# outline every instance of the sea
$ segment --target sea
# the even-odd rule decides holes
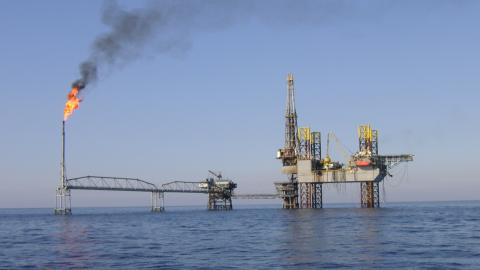
[[[209,211],[202,207],[168,207],[164,213],[150,213],[148,207],[128,208],[73,208],[72,216],[55,216],[52,209],[0,209],[0,269],[480,269],[480,200],[467,202],[389,203],[378,209],[362,209],[354,204],[324,205],[324,209],[304,209],[290,210],[282,209],[277,205],[253,205],[239,206],[231,211]]]

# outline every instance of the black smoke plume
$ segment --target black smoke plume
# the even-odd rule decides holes
[[[192,34],[199,31],[208,31],[224,29],[238,21],[245,22],[255,17],[268,25],[282,25],[308,21],[310,23],[324,20],[333,14],[338,15],[338,10],[343,10],[343,0],[315,1],[306,0],[302,1],[279,0],[275,1],[234,0],[167,0],[155,1],[147,1],[146,8],[127,10],[118,5],[116,1],[105,1],[102,16],[102,21],[108,28],[107,32],[100,35],[94,40],[89,57],[79,65],[80,77],[72,85],[80,90],[99,79],[100,74],[126,64],[140,56],[148,45],[154,47],[155,51],[165,52],[172,51],[182,51],[189,48]]]
[[[107,68],[112,68],[120,64],[125,64],[139,56],[144,49],[145,45],[159,33],[161,28],[169,24],[177,13],[179,5],[172,2],[162,2],[161,7],[159,3],[151,2],[146,8],[134,10],[126,10],[122,8],[114,1],[106,1],[104,7],[102,18],[103,22],[109,29],[107,32],[102,34],[95,39],[91,47],[91,51],[89,57],[79,65],[80,77],[73,84],[73,86],[82,89],[91,83],[95,82],[98,78],[98,71]]]
[[[79,65],[80,77],[72,84],[80,90],[99,79],[99,73],[103,74],[128,63],[142,55],[147,46],[152,47],[157,52],[182,51],[190,47],[191,37],[198,32],[220,30],[228,27],[235,23],[244,23],[254,19],[271,27],[294,27],[300,24],[318,27],[341,19],[350,20],[355,18],[370,19],[379,16],[389,10],[391,6],[399,5],[397,1],[380,1],[376,3],[365,3],[361,1],[331,0],[267,0],[263,1],[245,0],[147,0],[145,8],[127,10],[118,5],[116,1],[105,1],[102,16],[103,23],[107,26],[108,30],[96,38],[92,44],[90,53],[86,60]]]

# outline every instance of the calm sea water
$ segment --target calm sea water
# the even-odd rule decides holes
[[[73,208],[74,215],[66,217],[52,215],[52,209],[0,209],[0,269],[82,269],[86,268],[103,269],[326,269],[480,269],[480,202],[449,202],[445,203],[423,203],[389,204],[380,209],[361,209],[348,206],[315,210],[286,210],[262,207],[237,209],[229,212],[214,212],[201,209],[171,208],[160,214],[152,214],[145,208]]]

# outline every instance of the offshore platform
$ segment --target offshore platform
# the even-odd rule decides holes
[[[221,173],[209,172],[213,177],[200,181],[173,181],[158,186],[148,181],[135,178],[95,176],[85,176],[73,178],[67,178],[66,174],[65,153],[65,122],[76,108],[81,100],[77,97],[79,89],[74,85],[69,95],[64,111],[64,119],[62,123],[62,151],[60,183],[56,191],[56,206],[53,212],[58,215],[68,215],[72,214],[71,205],[71,190],[82,190],[144,192],[151,193],[151,212],[164,212],[164,199],[166,193],[202,193],[208,195],[207,209],[212,210],[233,210],[232,199],[270,199],[281,198],[283,202],[283,208],[323,208],[322,185],[332,183],[359,183],[361,188],[361,207],[374,208],[380,207],[379,183],[384,180],[386,176],[391,176],[390,169],[402,162],[413,161],[413,155],[408,154],[398,155],[378,155],[378,132],[367,125],[359,126],[359,150],[355,153],[347,156],[345,164],[332,160],[329,154],[330,138],[338,140],[332,132],[327,135],[327,147],[326,156],[322,156],[321,134],[304,127],[298,128],[295,101],[294,79],[292,74],[287,75],[287,102],[285,116],[285,143],[283,148],[277,151],[277,158],[282,160],[282,172],[288,176],[287,181],[275,183],[277,194],[235,194],[237,184],[231,180],[223,178]]]
[[[106,191],[142,192],[151,194],[151,211],[156,213],[165,211],[165,194],[170,193],[185,193],[208,194],[207,210],[232,210],[233,206],[232,199],[273,199],[279,196],[276,194],[237,194],[233,192],[237,187],[236,183],[228,178],[224,178],[220,172],[208,171],[212,176],[200,181],[173,181],[160,185],[156,185],[149,181],[136,178],[96,176],[86,176],[71,178],[67,178],[66,174],[65,151],[65,121],[62,122],[62,145],[61,172],[60,183],[56,190],[56,205],[54,211],[56,215],[72,215],[71,200],[71,190]]]
[[[358,129],[358,140],[359,148],[357,152],[348,156],[345,164],[332,160],[329,154],[330,138],[338,140],[333,133],[327,133],[327,150],[325,156],[322,155],[321,133],[312,131],[306,127],[297,127],[297,115],[295,107],[295,100],[294,79],[292,74],[287,75],[287,101],[285,115],[285,140],[284,147],[278,150],[276,158],[282,160],[282,173],[287,175],[288,181],[276,182],[275,186],[279,196],[283,201],[283,208],[323,208],[322,191],[323,184],[338,183],[359,183],[361,192],[360,197],[362,208],[380,208],[380,200],[379,183],[384,180],[386,176],[391,176],[390,169],[402,162],[413,161],[413,155],[409,154],[395,155],[379,155],[378,142],[378,132],[367,125],[361,125]]]

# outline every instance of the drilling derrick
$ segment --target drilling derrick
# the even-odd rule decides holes
[[[284,148],[277,151],[277,158],[282,160],[282,173],[287,174],[289,180],[285,182],[279,182],[275,184],[278,192],[283,200],[283,208],[298,208],[298,190],[296,174],[297,174],[296,168],[297,158],[297,142],[298,138],[297,129],[297,116],[295,107],[294,88],[294,83],[293,74],[287,74],[287,100],[285,114],[285,137]]]
[[[294,99],[294,85],[292,73],[287,75],[287,103],[285,117],[285,147],[277,151],[277,158],[282,160],[282,172],[288,176],[288,181],[275,183],[279,197],[283,199],[283,208],[322,208],[322,185],[332,183],[359,183],[361,188],[361,207],[370,208],[380,207],[379,183],[384,180],[386,176],[392,176],[390,170],[399,163],[413,161],[413,155],[408,154],[396,155],[379,155],[378,144],[378,132],[369,125],[361,125],[358,130],[359,150],[354,154],[343,152],[345,159],[345,164],[332,160],[330,156],[330,138],[334,138],[337,144],[341,144],[338,139],[332,132],[327,134],[327,147],[326,156],[322,158],[321,136],[320,132],[313,132],[307,127],[297,128],[297,117]]]
[[[284,148],[280,150],[283,163],[283,171],[288,174],[292,175],[296,173],[294,168],[296,164],[297,142],[298,137],[297,130],[297,116],[295,107],[294,88],[294,82],[292,74],[288,74],[287,79],[287,100],[285,116],[285,141]]]

